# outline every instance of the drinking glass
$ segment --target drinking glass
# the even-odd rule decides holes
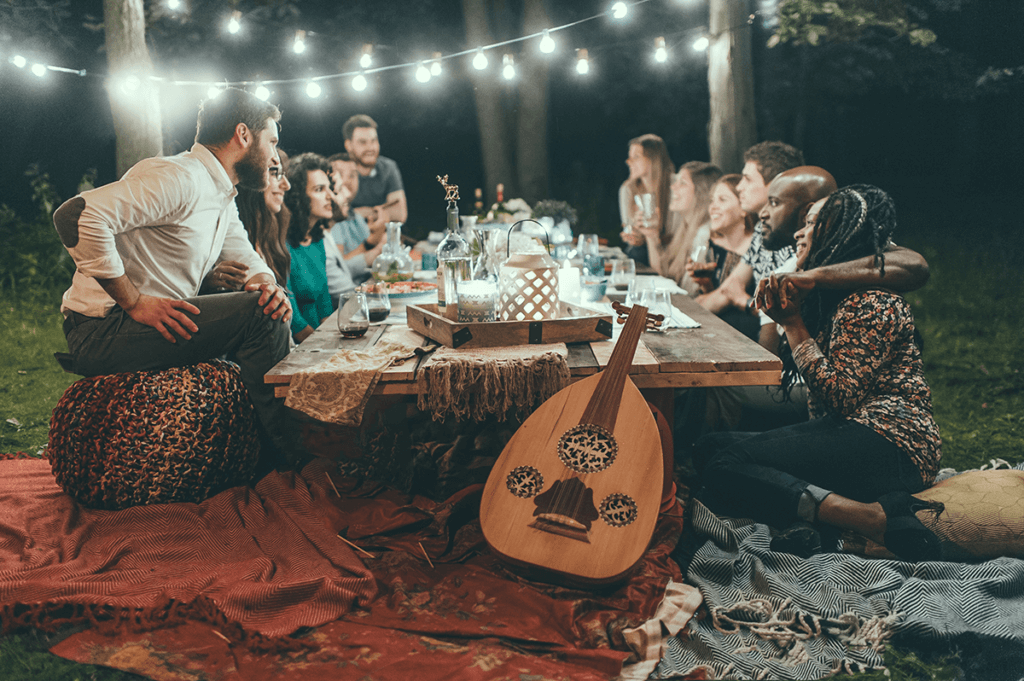
[[[643,225],[646,229],[650,227],[650,221],[653,217],[654,213],[654,195],[650,193],[645,193],[640,195],[641,210],[642,210]]]
[[[583,262],[583,273],[595,276],[604,276],[604,260],[600,255],[598,235],[594,234],[581,234],[579,238],[577,250]]]
[[[628,284],[625,305],[630,306],[640,303],[641,296],[644,291],[655,288],[655,280],[653,277],[641,276],[637,276]]]
[[[629,285],[636,277],[636,268],[635,261],[631,259],[617,259],[612,261],[612,267],[609,284],[618,291],[624,291],[628,289]]]
[[[369,324],[380,324],[389,316],[391,309],[391,305],[389,295],[386,287],[382,286],[373,286],[365,294],[367,304]]]
[[[662,328],[671,320],[672,311],[671,296],[670,290],[653,288],[642,291],[637,302],[648,309],[648,313],[654,315],[663,315]]]
[[[369,314],[366,293],[362,291],[350,291],[340,295],[337,317],[338,329],[343,337],[352,339],[362,337],[369,328]]]
[[[709,278],[713,278],[717,265],[714,261],[708,262],[707,257],[709,249],[707,242],[703,243],[695,244],[690,255],[690,259],[694,266],[693,277]]]

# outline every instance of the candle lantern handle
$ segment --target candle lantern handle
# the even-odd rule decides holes
[[[507,231],[506,236],[506,259],[510,258],[510,252],[511,234],[514,229],[526,222],[532,222],[540,227],[544,232],[547,245],[547,251],[550,256],[551,248],[550,236],[547,229],[537,220],[530,218],[525,218],[512,224]]]

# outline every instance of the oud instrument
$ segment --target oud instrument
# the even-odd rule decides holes
[[[558,392],[532,413],[510,440],[491,471],[482,496],[480,520],[485,540],[500,557],[512,564],[557,581],[587,585],[606,584],[623,578],[640,559],[651,540],[660,505],[663,473],[663,456],[658,428],[648,404],[627,375],[643,330],[661,324],[662,315],[648,315],[644,306],[630,308],[615,303],[619,318],[629,312],[606,369]]]

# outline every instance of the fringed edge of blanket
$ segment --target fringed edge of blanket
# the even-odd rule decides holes
[[[228,618],[210,597],[198,596],[191,603],[164,597],[149,607],[126,607],[95,604],[43,602],[30,604],[18,603],[0,605],[0,634],[5,635],[22,628],[32,628],[52,633],[66,626],[87,624],[102,634],[110,636],[126,633],[141,633],[175,626],[190,621],[202,622],[214,626],[214,633],[231,645],[237,644],[255,653],[279,653],[319,650],[317,642],[289,637],[272,637],[248,630],[239,623]]]
[[[438,361],[421,373],[417,404],[420,410],[430,413],[434,420],[439,421],[451,416],[461,419],[470,418],[479,422],[493,414],[501,420],[525,414],[535,405],[542,403],[567,385],[570,375],[566,358],[559,353],[548,352],[534,358],[479,362],[461,361]]]

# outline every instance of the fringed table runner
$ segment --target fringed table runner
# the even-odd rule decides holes
[[[456,350],[440,346],[419,373],[418,407],[438,421],[450,416],[461,419],[470,418],[479,422],[492,414],[502,419],[515,415],[524,415],[566,386],[570,377],[567,359],[569,350],[561,344],[513,346]]]
[[[292,377],[285,402],[286,406],[300,411],[318,420],[346,426],[360,426],[367,403],[383,372],[393,365],[414,357],[423,340],[414,334],[390,334],[365,351],[341,350],[325,361]]]

